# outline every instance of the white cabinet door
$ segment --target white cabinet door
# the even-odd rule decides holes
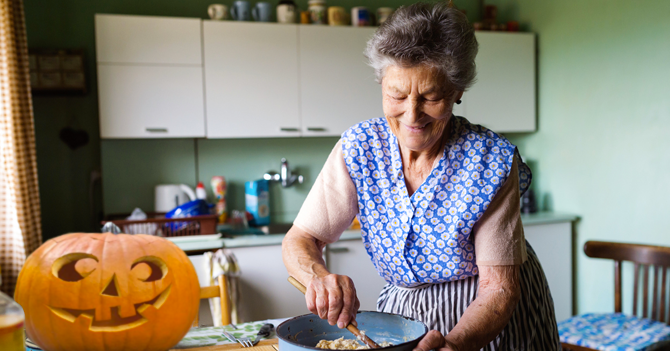
[[[458,111],[464,115],[471,122],[483,125],[497,132],[528,132],[536,130],[536,80],[535,57],[535,36],[531,33],[511,33],[477,32],[476,36],[479,43],[479,52],[476,59],[477,71],[477,82],[463,95],[464,108]]]
[[[300,135],[298,71],[298,26],[272,23],[256,23],[209,21],[203,21],[204,49],[204,61],[207,121],[207,138],[259,137],[287,137]]]
[[[369,257],[361,240],[347,240],[328,245],[326,252],[328,265],[329,270],[333,273],[349,276],[354,282],[359,300],[361,305],[359,310],[376,311],[376,302],[380,292],[386,283],[384,279],[379,276],[374,266]]]
[[[372,118],[383,117],[381,86],[375,82],[373,69],[366,64],[366,59],[363,54],[367,41],[377,28],[314,26],[299,26],[300,68],[300,93],[302,126],[303,136],[338,136],[355,123]]]
[[[205,137],[202,73],[201,67],[152,65],[130,65],[98,64],[98,82],[100,125],[101,138],[144,138]]]
[[[572,294],[572,222],[561,222],[559,223],[553,223],[530,225],[524,225],[524,232],[526,238],[533,248],[541,264],[549,286],[554,303],[556,320],[560,322],[572,316],[573,309]]]
[[[276,318],[286,318],[309,313],[306,306],[304,295],[287,281],[288,274],[283,262],[281,252],[281,245],[273,245],[269,246],[263,246],[239,248],[232,248],[241,269],[240,284],[240,319],[245,322]]]
[[[201,20],[196,18],[160,17],[146,16],[111,15],[95,14],[95,21],[97,62],[112,63],[151,64],[168,64],[201,65]]]

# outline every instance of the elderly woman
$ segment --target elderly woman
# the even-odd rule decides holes
[[[417,347],[422,350],[560,350],[552,299],[541,267],[532,249],[524,239],[519,210],[520,195],[530,186],[530,170],[521,160],[515,146],[503,137],[462,117],[452,116],[452,109],[475,78],[475,58],[478,47],[473,30],[462,13],[443,4],[416,4],[398,9],[378,30],[368,44],[366,55],[381,84],[384,116],[359,123],[346,131],[331,153],[283,243],[283,259],[289,273],[307,286],[306,301],[309,310],[341,328],[353,322],[359,305],[353,281],[349,277],[329,273],[322,258],[323,245],[335,242],[357,214],[361,224],[363,243],[377,271],[387,282],[378,299],[377,310],[420,319],[432,329]]]

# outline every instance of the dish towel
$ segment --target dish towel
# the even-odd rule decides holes
[[[267,337],[262,339],[272,339],[277,338],[276,333],[276,327],[288,318],[272,319],[245,323],[234,326],[230,325],[222,327],[212,327],[192,328],[186,335],[174,348],[177,349],[183,349],[208,346],[234,344],[222,335],[222,331],[227,331],[236,338],[245,337],[254,338],[264,323],[271,323],[275,326],[275,330]]]
[[[217,280],[220,275],[225,275],[229,296],[230,316],[232,324],[238,324],[239,284],[239,277],[241,273],[238,263],[232,251],[227,249],[220,249],[213,253],[211,252],[205,252],[205,271],[209,273],[210,282],[210,286],[217,285]],[[210,308],[214,326],[221,326],[221,312],[220,297],[209,299]]]

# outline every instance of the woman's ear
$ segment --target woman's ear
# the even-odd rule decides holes
[[[462,91],[457,91],[453,101],[455,102],[461,100],[462,96],[464,92]]]

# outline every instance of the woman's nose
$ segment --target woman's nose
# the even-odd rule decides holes
[[[422,112],[421,111],[421,107],[420,103],[416,100],[412,99],[408,99],[407,103],[408,103],[405,114],[409,120],[410,122],[414,122],[418,120],[421,116]]]

